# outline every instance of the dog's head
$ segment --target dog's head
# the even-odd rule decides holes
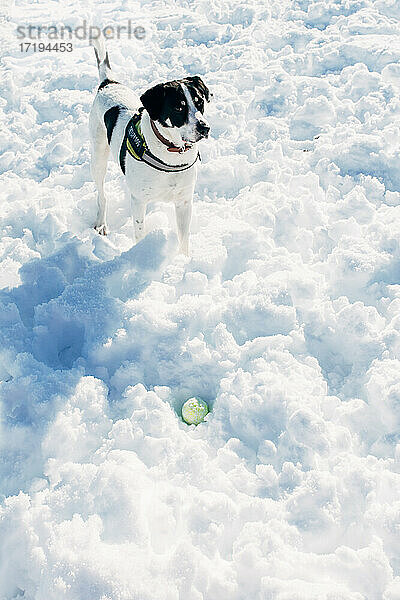
[[[210,128],[203,115],[205,101],[210,102],[210,91],[199,76],[191,76],[185,78],[155,85],[143,94],[140,99],[144,107],[153,121],[158,121],[162,126],[177,129],[184,142],[194,143],[207,136]]]

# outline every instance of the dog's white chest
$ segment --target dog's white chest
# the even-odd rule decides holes
[[[192,195],[196,177],[196,167],[195,165],[186,171],[178,173],[166,173],[157,171],[129,157],[127,162],[126,177],[126,183],[133,197],[140,197],[142,201],[148,202],[157,201],[180,203],[182,198]]]

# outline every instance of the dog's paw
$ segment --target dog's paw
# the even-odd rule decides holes
[[[103,225],[95,225],[94,228],[100,235],[105,236],[106,236],[108,232],[107,233],[107,228],[105,224],[101,224]]]

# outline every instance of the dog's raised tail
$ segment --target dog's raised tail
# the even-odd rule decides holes
[[[97,37],[90,37],[90,43],[94,48],[95,53],[99,72],[100,82],[102,82],[107,79],[114,79],[109,60],[108,53],[106,49],[105,40],[104,36],[100,33]]]

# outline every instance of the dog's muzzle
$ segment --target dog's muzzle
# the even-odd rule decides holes
[[[206,123],[202,122],[198,122],[196,126],[196,130],[199,135],[203,138],[207,138],[210,130],[210,128]]]

